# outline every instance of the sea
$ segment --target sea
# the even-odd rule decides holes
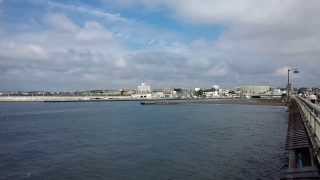
[[[284,107],[226,104],[189,104],[167,105],[141,105],[137,102],[82,102],[50,103],[36,102],[24,103],[19,102],[15,103],[0,103],[0,180],[128,180],[238,180],[279,179],[281,169],[284,165],[285,145],[288,114]]]

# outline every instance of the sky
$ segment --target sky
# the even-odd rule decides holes
[[[314,0],[187,0],[31,0],[0,0],[0,90],[77,90],[134,88],[143,81],[155,88],[180,87],[188,88],[195,87],[210,87],[214,85],[229,88],[245,85],[270,85],[276,87],[286,87],[288,68],[298,68],[301,73],[293,75],[293,83],[297,86],[320,86],[320,20],[320,0]]]

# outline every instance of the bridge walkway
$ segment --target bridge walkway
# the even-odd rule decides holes
[[[307,120],[306,120],[302,105],[299,99],[292,98],[289,104],[289,115],[287,135],[286,148],[288,155],[288,168],[284,171],[281,179],[320,179],[319,167],[316,155],[315,154],[314,147],[311,139],[309,127],[307,125]]]

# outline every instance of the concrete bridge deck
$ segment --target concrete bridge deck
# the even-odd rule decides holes
[[[283,171],[282,179],[320,179],[319,166],[319,156],[318,152],[319,148],[319,141],[320,133],[317,134],[316,128],[320,129],[320,123],[319,119],[320,109],[318,112],[317,106],[302,98],[293,96],[290,101],[288,106],[289,110],[289,115],[287,136],[286,149],[288,152],[288,168]]]

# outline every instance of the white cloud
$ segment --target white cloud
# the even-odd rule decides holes
[[[51,7],[55,7],[61,9],[65,9],[65,10],[78,12],[100,17],[105,18],[110,21],[115,22],[126,22],[129,21],[125,18],[124,18],[119,14],[115,14],[109,13],[99,10],[87,7],[72,5],[68,5],[55,2],[51,1],[48,2],[48,3]]]
[[[276,1],[278,0],[262,0],[258,2],[254,0],[231,0],[227,1],[219,0],[205,0],[200,2],[196,0],[188,0],[188,2],[180,0],[172,1],[169,6],[174,6],[176,12],[183,17],[186,17],[197,23],[232,23],[236,24],[247,23],[252,23],[256,24],[265,23],[273,23],[270,21],[279,21],[290,9],[294,3],[292,0]]]
[[[211,68],[207,71],[207,75],[212,77],[213,78],[221,77],[226,76],[229,72],[229,70],[228,70],[226,65],[224,64],[220,64],[216,65]]]
[[[107,41],[112,39],[113,37],[112,33],[108,31],[105,30],[99,23],[95,22],[86,22],[84,28],[79,31],[76,35],[77,39],[84,41]]]
[[[34,44],[23,44],[14,42],[10,42],[7,44],[4,43],[0,44],[1,49],[0,52],[0,53],[3,58],[8,58],[16,60],[16,59],[27,60],[45,60],[48,58],[48,54],[46,50],[42,47],[40,45]]]
[[[278,69],[276,69],[276,71],[274,73],[275,75],[280,76],[286,77],[288,72],[289,71],[287,70],[292,68],[285,66],[287,67],[282,67]]]
[[[79,27],[68,18],[65,15],[61,14],[50,14],[49,16],[48,14],[47,20],[49,24],[50,25],[54,28],[60,31],[73,33],[79,29]]]
[[[123,68],[127,67],[127,63],[125,59],[121,57],[117,60],[113,62],[115,63],[114,64],[116,67]]]
[[[237,0],[228,1],[208,0],[199,1],[191,0],[161,0],[149,1],[139,0],[133,1],[117,1],[128,7],[139,4],[161,13],[161,8],[166,8],[177,21],[191,22],[190,26],[206,24],[219,24],[226,28],[223,34],[216,40],[211,42],[205,39],[197,40],[187,43],[176,34],[168,31],[151,28],[146,24],[140,23],[126,23],[132,21],[115,14],[111,14],[86,7],[60,4],[51,2],[50,6],[66,10],[66,13],[51,13],[43,19],[50,26],[40,30],[21,32],[9,35],[1,35],[0,50],[0,81],[8,87],[29,87],[22,82],[35,81],[39,81],[39,87],[44,86],[59,88],[110,88],[133,87],[141,80],[145,80],[156,86],[187,86],[191,87],[200,86],[209,86],[214,83],[232,87],[241,84],[260,84],[265,83],[283,87],[286,82],[287,67],[300,67],[302,80],[296,79],[297,83],[311,85],[316,84],[320,75],[316,68],[320,65],[319,56],[320,24],[315,17],[320,14],[317,10],[319,6],[318,1],[311,0],[306,3],[296,0],[272,1]],[[82,19],[82,23],[77,23],[69,15],[70,11],[106,18],[108,22],[92,18]],[[42,79],[53,79],[49,83]],[[110,22],[118,22],[116,25]]]
[[[112,2],[122,6],[131,6],[149,8],[153,9],[166,8],[170,9],[184,21],[188,22],[213,24],[228,23],[241,24],[245,23],[252,24],[279,24],[277,25],[295,23],[296,20],[300,20],[304,16],[308,16],[312,14],[317,14],[320,4],[320,2],[316,0],[311,0],[307,3],[299,0],[262,0],[258,1],[254,0],[201,0],[203,1],[195,0],[155,0],[151,1],[147,0],[119,0],[118,2]],[[109,0],[104,0],[108,3],[113,3]]]

